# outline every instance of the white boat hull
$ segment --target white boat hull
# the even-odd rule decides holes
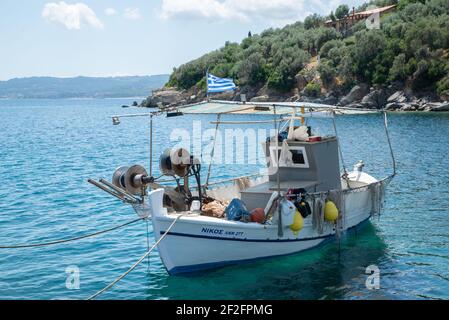
[[[186,214],[179,219],[158,246],[159,254],[167,270],[171,274],[186,273],[265,258],[286,255],[300,252],[317,246],[335,237],[335,225],[327,222],[324,223],[323,233],[319,234],[312,226],[311,215],[304,220],[304,228],[296,235],[289,227],[283,228],[283,237],[278,237],[278,225],[267,225],[230,221],[192,214]],[[343,232],[368,220],[371,215],[371,193],[367,189],[363,191],[347,194],[344,202],[346,206],[344,223],[340,230]],[[162,236],[173,222],[180,214],[167,214],[166,210],[161,206],[163,190],[157,190],[152,192],[151,200],[153,229],[156,241]]]

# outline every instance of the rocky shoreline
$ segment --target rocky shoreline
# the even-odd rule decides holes
[[[303,89],[300,93],[298,89],[292,92],[284,93],[272,92],[265,87],[260,88],[257,90],[246,89],[241,91],[229,92],[218,94],[214,94],[213,99],[219,100],[240,101],[241,97],[241,93],[245,93],[247,101],[254,102],[280,101],[285,102],[311,102],[342,106],[354,108],[373,109],[385,109],[389,111],[398,111],[402,112],[419,111],[428,112],[449,111],[449,101],[442,101],[431,94],[416,94],[409,89],[399,85],[391,85],[385,88],[381,87],[371,87],[366,84],[358,84],[351,89],[347,94],[343,95],[330,91],[321,93],[319,97],[308,97]],[[205,100],[205,92],[194,88],[182,91],[172,88],[165,88],[153,92],[153,95],[142,101],[139,107],[158,108],[163,109],[187,104],[200,102]]]

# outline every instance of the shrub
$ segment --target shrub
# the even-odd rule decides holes
[[[446,100],[449,96],[449,74],[446,75],[446,76],[439,81],[437,83],[437,92],[440,97],[446,96]]]
[[[321,93],[321,88],[319,84],[314,82],[309,82],[306,86],[304,90],[304,94],[307,96],[312,97],[318,97]]]
[[[335,17],[338,19],[340,19],[348,15],[349,11],[349,7],[347,5],[343,4],[343,5],[338,6],[335,12]]]
[[[307,29],[317,28],[317,27],[321,26],[324,21],[324,18],[316,14],[312,14],[312,15],[307,16],[304,21],[304,28]]]
[[[333,84],[334,80],[336,76],[336,71],[329,60],[323,59],[318,67],[318,71],[320,75],[320,77],[325,87],[328,87]]]

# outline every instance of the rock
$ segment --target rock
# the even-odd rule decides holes
[[[372,89],[370,93],[363,97],[361,104],[366,108],[376,108],[378,109],[384,107],[387,102],[386,94],[384,89]]]
[[[389,111],[394,111],[400,109],[402,106],[402,104],[397,102],[391,102],[386,104],[385,109]]]
[[[296,94],[286,99],[285,102],[295,102],[300,101],[300,97],[299,94]]]
[[[180,100],[181,98],[181,94],[179,91],[175,90],[163,90],[155,93],[152,98],[158,102],[160,101],[163,105],[167,105],[172,104]]]
[[[332,105],[336,105],[338,102],[338,98],[332,95],[330,95],[328,96],[323,99],[323,103],[325,104]]]
[[[399,91],[401,91],[403,87],[404,89],[405,84],[401,81],[396,81],[387,86],[386,91],[388,96],[390,96],[396,92]]]
[[[344,97],[340,100],[340,105],[345,106],[346,106],[357,101],[360,101],[365,95],[369,93],[369,88],[367,84],[361,84],[353,87],[349,93]]]
[[[365,106],[360,103],[352,103],[348,105],[345,107],[354,108],[365,108],[363,107]]]
[[[269,96],[267,95],[261,95],[263,96],[259,96],[253,97],[251,100],[250,98],[250,102],[266,102],[270,100]]]
[[[402,103],[407,101],[407,97],[405,95],[403,91],[396,91],[395,93],[388,97],[387,102],[389,103],[393,102]]]
[[[400,111],[416,111],[416,107],[412,105],[409,103],[403,103],[400,109]]]
[[[228,91],[220,93],[215,93],[209,98],[216,100],[234,100],[235,97],[239,95],[239,93],[235,91]]]
[[[132,104],[132,106],[136,107],[137,105],[138,107],[138,102],[136,101],[135,100]]]
[[[304,89],[309,81],[308,80],[303,74],[297,74],[295,77],[296,82],[296,86],[300,91]]]
[[[166,106],[173,104],[179,103],[183,98],[181,92],[174,89],[160,89],[162,90],[155,91],[152,96],[148,97],[142,104],[142,106],[153,108],[157,107]]]
[[[411,88],[406,87],[404,90],[404,94],[408,101],[410,101],[414,99],[415,99],[414,96],[413,92]]]
[[[424,107],[430,111],[437,112],[449,111],[449,102],[445,101],[447,102],[437,102],[427,103]]]

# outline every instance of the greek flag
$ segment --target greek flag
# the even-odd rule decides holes
[[[236,85],[234,83],[232,79],[226,78],[220,78],[215,76],[211,74],[207,74],[207,89],[208,93],[212,93],[228,91],[236,89]]]

